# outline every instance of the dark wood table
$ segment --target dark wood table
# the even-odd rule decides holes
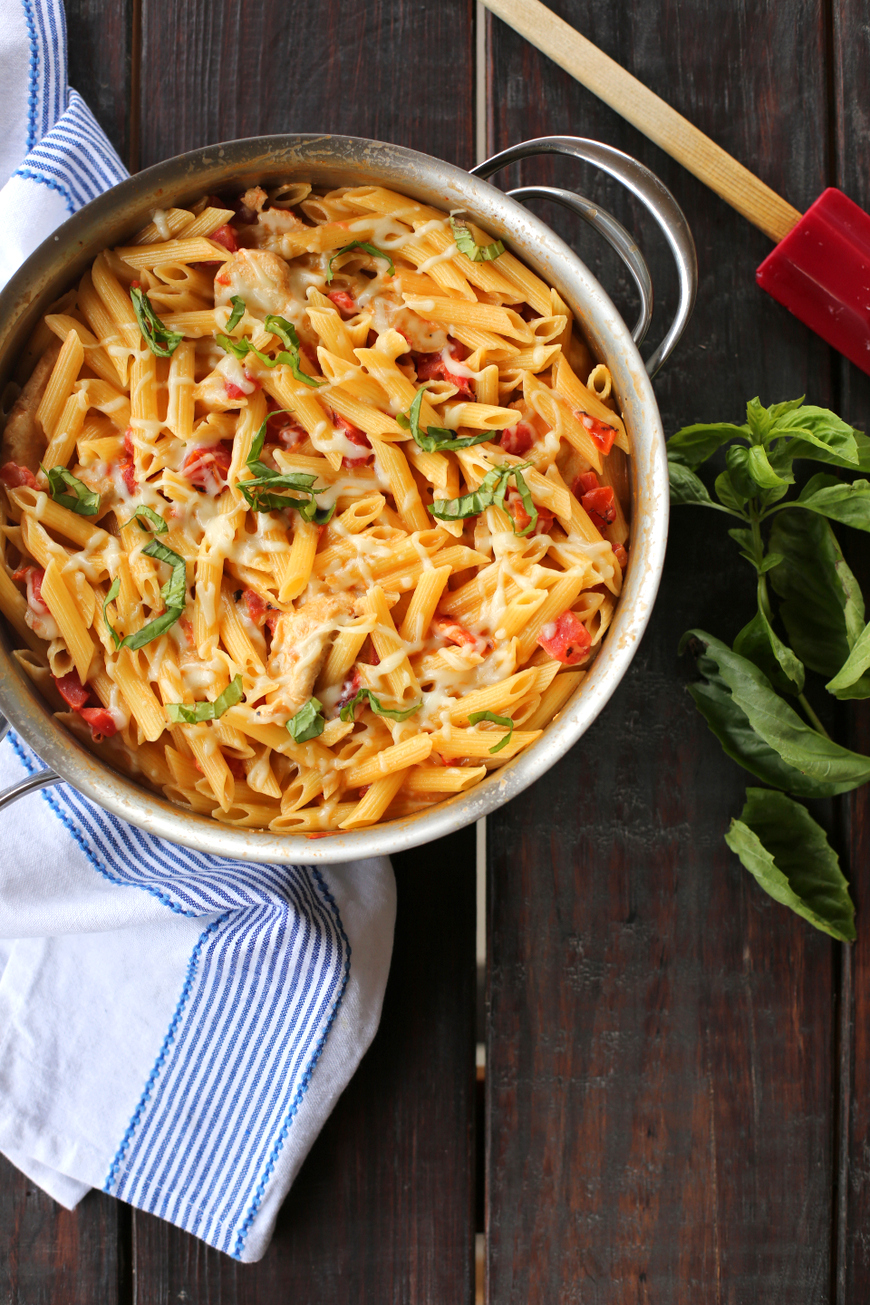
[[[400,894],[396,947],[380,1033],[313,1150],[283,1209],[272,1247],[259,1265],[242,1267],[156,1219],[95,1193],[66,1214],[6,1164],[0,1178],[0,1304],[5,1305],[161,1305],[171,1302],[457,1305],[474,1299],[475,1232],[484,1230],[488,1299],[498,1305],[634,1302],[866,1302],[870,1297],[870,874],[866,791],[827,810],[833,839],[851,863],[860,941],[847,952],[765,897],[723,845],[722,833],[742,805],[745,774],[724,758],[683,688],[690,671],[676,657],[679,634],[697,624],[730,640],[750,613],[751,582],[718,521],[682,508],[675,512],[662,590],[649,631],[624,682],[600,720],[548,777],[489,819],[485,1086],[477,1087],[474,830],[395,859]],[[553,132],[597,137],[635,154],[658,172],[688,214],[698,246],[701,291],[690,331],[655,384],[667,432],[695,419],[740,419],[744,401],[808,395],[865,427],[870,383],[755,288],[753,271],[770,246],[764,237],[570,78],[469,0],[323,0],[315,5],[271,0],[68,0],[71,83],[85,95],[132,171],[210,141],[280,131],[332,131],[395,141],[470,167],[478,151]],[[553,7],[802,210],[830,183],[870,209],[870,0],[585,0],[557,0]],[[562,161],[525,164],[522,179],[577,184],[637,231],[659,285],[662,323],[675,302],[675,279],[664,244],[635,205],[599,174]],[[609,253],[560,212],[543,209],[630,313],[627,280]],[[870,751],[870,713],[859,707],[839,720],[840,737]]]

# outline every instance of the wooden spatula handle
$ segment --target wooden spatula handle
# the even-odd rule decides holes
[[[723,199],[777,243],[798,223],[801,214],[670,106],[538,0],[482,0],[487,7],[717,193]]]

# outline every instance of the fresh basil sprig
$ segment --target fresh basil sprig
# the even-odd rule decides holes
[[[183,703],[165,703],[165,711],[171,722],[193,724],[219,719],[229,708],[237,704],[243,696],[242,677],[238,673],[230,683],[214,701],[204,701],[191,704]]]
[[[288,366],[294,378],[312,388],[320,387],[326,383],[309,376],[301,370],[299,340],[294,325],[282,317],[270,314],[266,316],[264,324],[267,330],[278,337],[285,346],[273,359],[255,347],[250,339],[244,338],[236,340],[223,333],[216,333],[215,338],[220,347],[241,361],[251,352],[266,366],[272,369],[280,364]]]
[[[537,522],[538,514],[522,470],[532,465],[529,461],[515,465],[501,465],[494,468],[483,478],[479,487],[468,494],[455,499],[439,500],[428,506],[428,511],[438,519],[452,521],[475,516],[491,506],[505,507],[505,497],[512,476],[526,512],[530,519],[528,525],[522,530],[517,530],[515,521],[513,527],[515,535],[526,536],[533,531]]]
[[[170,578],[161,588],[161,594],[166,610],[137,631],[121,638],[108,620],[107,605],[117,597],[120,587],[119,576],[113,580],[103,605],[103,618],[117,650],[125,648],[135,651],[158,637],[170,629],[184,612],[186,596],[186,564],[184,559],[157,540],[153,540],[142,548],[142,553],[165,563],[173,569]]]
[[[512,718],[498,715],[487,710],[471,713],[468,717],[470,724],[475,725],[482,721],[487,721],[508,729],[508,733],[493,747],[489,749],[491,755],[500,751],[511,741],[514,725]]]
[[[99,493],[91,490],[79,479],[74,476],[64,467],[56,466],[48,469],[41,465],[42,470],[48,479],[50,496],[58,504],[77,514],[88,517],[99,515],[101,498]]]
[[[322,703],[315,697],[311,697],[287,723],[286,728],[295,742],[303,743],[318,737],[323,733],[326,723],[322,713]]]
[[[505,251],[505,246],[500,240],[484,245],[477,244],[470,230],[465,222],[456,220],[451,216],[449,220],[456,245],[460,251],[473,261],[493,261],[502,255]]]
[[[129,292],[141,334],[153,354],[160,357],[170,357],[183,339],[183,334],[169,330],[154,311],[146,292],[137,287],[132,287]]]
[[[147,505],[141,504],[134,509],[133,514],[124,525],[128,526],[135,520],[140,529],[146,532],[150,531],[155,534],[162,534],[167,532],[169,528],[164,518]]]
[[[389,266],[389,275],[395,275],[395,266],[391,257],[387,254],[369,243],[358,241],[352,241],[335,252],[329,260],[327,268],[326,283],[330,284],[333,278],[333,264],[338,257],[356,248],[361,249],[375,257],[387,262]]]
[[[484,431],[473,436],[457,437],[456,432],[447,428],[440,428],[433,426],[426,428],[421,427],[419,419],[421,405],[428,382],[418,389],[408,413],[398,413],[395,420],[402,429],[409,430],[415,442],[423,451],[430,452],[461,449],[492,440],[494,432]]]
[[[230,302],[232,309],[226,323],[226,331],[232,331],[245,314],[246,308],[246,302],[239,296],[232,296]]]
[[[825,676],[827,692],[838,698],[870,698],[870,632],[860,588],[845,559],[829,522],[836,521],[870,533],[870,481],[818,472],[795,494],[794,464],[799,458],[854,472],[870,471],[870,440],[830,411],[796,399],[767,407],[752,399],[743,424],[699,423],[680,430],[668,442],[672,503],[708,507],[735,518],[729,534],[756,575],[756,613],[737,635],[732,647],[701,630],[688,631],[680,647],[693,653],[702,678],[688,689],[726,753],[770,788],[751,788],[741,817],[733,821],[725,840],[765,890],[818,927],[845,941],[855,938],[852,903],[836,856],[817,822],[793,798],[828,798],[870,782],[870,758],[842,747],[830,738],[805,694],[807,670]],[[709,489],[697,472],[715,454],[725,462]]]
[[[360,688],[352,699],[341,708],[339,715],[340,719],[345,722],[352,721],[357,704],[368,700],[368,705],[375,714],[400,722],[408,718],[422,708],[422,702],[417,703],[406,709],[393,709],[384,707],[372,691],[367,688]]]
[[[268,421],[276,414],[292,411],[288,409],[269,413],[263,422],[253,442],[245,465],[253,474],[251,478],[237,482],[238,488],[253,511],[261,512],[295,509],[307,521],[325,525],[335,512],[335,503],[327,508],[320,508],[316,502],[314,486],[318,476],[308,473],[279,473],[261,461],[261,457]],[[278,490],[296,490],[300,496],[279,493]]]

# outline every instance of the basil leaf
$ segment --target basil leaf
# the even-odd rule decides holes
[[[749,623],[738,633],[733,646],[734,652],[749,660],[763,672],[778,691],[793,694],[803,692],[805,677],[804,666],[791,649],[780,640],[763,613],[759,610]]]
[[[750,726],[786,764],[828,792],[820,795],[848,791],[870,780],[870,759],[841,747],[806,725],[792,708],[774,692],[767,677],[750,661],[733,652],[727,645],[701,630],[691,630],[682,638],[681,651],[690,639],[697,639],[704,649],[698,660],[699,671],[709,678],[716,677],[731,693],[734,703],[743,711]],[[800,792],[793,784],[778,785],[804,796],[810,795],[803,786]]]
[[[395,266],[391,257],[371,244],[359,241],[352,241],[335,252],[328,262],[326,281],[330,285],[334,275],[332,268],[334,261],[340,256],[356,248],[364,250],[373,256],[387,262],[389,266],[389,274],[395,276]]]
[[[749,435],[748,427],[735,425],[730,423],[699,423],[682,428],[667,440],[667,455],[669,461],[695,470],[725,443],[732,439],[740,439],[746,441]]]
[[[823,830],[802,806],[783,794],[756,788],[748,788],[746,802],[739,820],[733,820],[725,838],[726,843],[767,893],[775,900],[787,906],[819,929],[843,941],[855,940],[854,907],[836,854],[830,846]]]
[[[309,376],[301,370],[298,336],[292,323],[281,317],[273,315],[266,315],[265,322],[266,329],[277,336],[286,346],[285,350],[279,351],[273,359],[254,346],[252,342],[246,338],[235,340],[222,333],[216,333],[215,338],[220,347],[241,361],[251,352],[266,366],[271,369],[279,365],[287,365],[295,379],[313,388],[319,387],[327,383]]]
[[[241,361],[252,351],[270,366],[275,366],[274,360],[269,359],[259,353],[246,338],[236,340],[221,332],[216,332],[215,337],[216,341],[224,351],[231,354]]]
[[[789,452],[792,459],[805,459],[824,463],[855,471],[870,472],[870,438],[855,429],[852,433],[856,451],[856,460],[843,456],[826,443],[811,442],[803,439],[798,431],[789,444]]]
[[[51,498],[60,505],[77,514],[88,517],[99,515],[101,497],[62,466],[56,466],[50,469],[40,466],[48,479]],[[72,492],[64,492],[64,486]]]
[[[870,677],[865,673],[870,667],[870,624],[860,635],[846,661],[835,676],[825,686],[827,690],[840,700],[870,698]]]
[[[140,288],[131,288],[129,293],[141,334],[153,354],[160,357],[170,357],[183,339],[183,334],[171,331],[167,329],[154,311],[147,294]]]
[[[320,736],[323,732],[326,723],[321,713],[323,704],[316,698],[312,696],[287,723],[286,728],[296,743],[303,743]]]
[[[232,296],[230,302],[232,306],[232,311],[226,323],[226,331],[232,331],[242,318],[246,311],[246,302],[239,296]]]
[[[192,704],[180,703],[169,703],[164,705],[167,715],[172,722],[193,724],[218,719],[232,706],[238,703],[243,696],[242,677],[238,673],[223,692],[213,701],[205,701]]]
[[[794,502],[786,506],[797,506],[864,531],[870,531],[870,481],[860,480],[845,484],[833,477],[821,473],[811,478]]]
[[[744,446],[733,445],[726,451],[726,463],[731,485],[736,495],[742,498],[744,502],[758,495],[758,485],[750,469],[750,450]]]
[[[729,471],[724,471],[717,476],[714,485],[714,492],[724,507],[737,514],[746,517],[743,508],[749,496],[738,494],[734,486]]]
[[[762,404],[757,396],[747,403],[747,423],[754,441],[760,443],[764,442],[774,422],[773,414]]]
[[[468,718],[471,725],[475,725],[484,720],[506,728],[509,732],[493,747],[489,749],[490,755],[497,753],[509,743],[512,737],[514,726],[513,718],[500,716],[487,710],[469,714]]]
[[[668,460],[668,470],[670,486],[670,502],[674,505],[686,505],[715,506],[705,486],[698,476],[693,471],[683,464]]]
[[[153,540],[142,549],[142,553],[166,564],[172,568],[172,573],[169,579],[161,588],[161,596],[168,610],[175,607],[180,611],[184,609],[186,598],[186,567],[185,560],[166,546],[155,540]]]
[[[142,553],[170,565],[173,569],[170,578],[161,588],[161,594],[166,610],[136,632],[120,638],[109,622],[106,612],[107,603],[117,597],[120,585],[118,576],[113,581],[103,606],[104,620],[118,650],[125,647],[135,650],[154,640],[173,626],[184,611],[186,596],[186,565],[184,559],[156,540],[152,541],[142,549]]]
[[[427,429],[421,427],[419,423],[419,414],[424,393],[428,382],[418,390],[407,414],[397,413],[396,420],[402,429],[409,430],[416,444],[425,451],[430,452],[461,449],[492,440],[494,432],[484,431],[470,437],[457,437],[456,432],[448,429],[431,426]]]
[[[513,472],[514,480],[526,513],[531,518],[528,524],[523,530],[518,531],[514,523],[514,533],[521,537],[529,535],[535,528],[538,518],[538,513],[533,501],[527,482],[517,467]]]
[[[765,449],[759,445],[754,445],[747,451],[746,470],[758,486],[764,489],[777,489],[787,483],[772,467]]]
[[[784,559],[782,554],[771,552],[763,560],[761,564],[758,568],[759,575],[763,575],[777,567]]]
[[[478,244],[467,226],[464,222],[457,221],[451,216],[449,220],[457,248],[474,262],[487,261],[494,261],[505,252],[505,246],[500,240],[484,245]]]
[[[509,480],[513,475],[524,504],[531,504],[534,515],[529,525],[522,531],[517,531],[515,522],[513,528],[516,535],[526,535],[533,529],[538,516],[526,483],[520,472],[533,464],[524,462],[515,466],[501,465],[494,468],[485,476],[478,489],[456,499],[438,500],[428,507],[428,511],[437,518],[449,521],[463,519],[477,515],[490,506],[498,506],[504,509],[505,496]]]
[[[832,411],[812,405],[801,406],[776,417],[771,438],[785,436],[822,449],[829,449],[850,466],[856,466],[858,459],[857,432]],[[793,450],[793,443],[788,447]]]
[[[133,514],[124,525],[124,528],[136,520],[140,529],[147,532],[150,525],[152,531],[156,534],[166,533],[169,527],[164,518],[147,505],[139,505],[134,510]],[[148,524],[144,524],[140,518],[144,518]]]
[[[782,599],[779,612],[794,651],[809,668],[829,678],[838,675],[863,630],[865,618],[863,597],[857,581],[846,563],[831,526],[824,518],[810,514],[781,512],[774,517],[768,546],[784,559],[771,575],[772,590]]]
[[[318,476],[306,473],[280,473],[261,461],[268,421],[274,416],[293,411],[291,408],[267,413],[255,437],[245,464],[254,474],[252,478],[237,482],[238,488],[251,509],[259,512],[278,511],[292,508],[298,511],[306,521],[324,524],[330,520],[335,511],[335,502],[328,508],[319,507],[314,496],[313,487]],[[277,494],[278,489],[293,489],[301,491],[305,497]]]
[[[369,688],[360,688],[354,698],[342,707],[339,714],[341,720],[346,722],[354,720],[354,714],[357,704],[368,699],[368,705],[375,714],[397,721],[403,721],[422,708],[422,701],[406,709],[392,709],[384,707]]]
[[[120,588],[120,580],[117,575],[112,582],[103,604],[103,618],[106,626],[117,650],[121,647],[122,639],[112,626],[108,618],[107,611],[108,604],[116,599]]]

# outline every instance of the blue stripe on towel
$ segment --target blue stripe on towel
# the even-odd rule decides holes
[[[350,970],[350,947],[336,904],[320,872],[315,867],[259,865],[208,857],[127,826],[62,784],[42,795],[52,809],[74,833],[95,867],[115,883],[151,891],[169,908],[190,916],[205,916],[205,928],[192,953],[182,991],[159,1055],[107,1176],[104,1190],[171,1221],[238,1259],[343,998]],[[10,734],[15,749],[31,773],[39,768],[29,750]]]
[[[72,214],[88,202],[127,177],[126,170],[83,100],[71,89],[66,109],[47,133],[33,146],[24,163],[14,175],[36,181],[58,191],[65,198],[68,211]]]

